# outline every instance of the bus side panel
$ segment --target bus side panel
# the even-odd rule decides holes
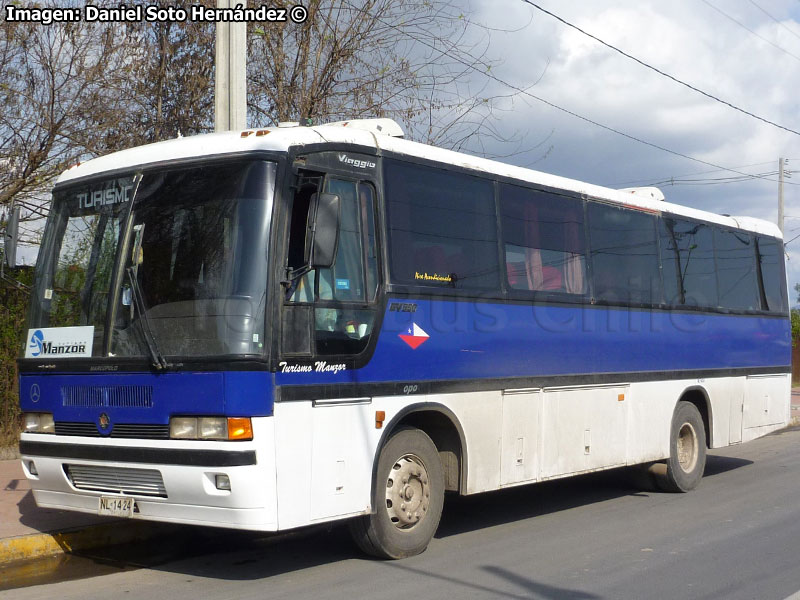
[[[275,449],[277,469],[278,519],[280,530],[368,512],[371,508],[370,496],[373,457],[382,432],[375,428],[375,406],[367,399],[351,399],[316,403],[309,401],[285,402],[275,404]]]
[[[384,397],[282,402],[275,403],[275,439],[278,527],[284,529],[368,513],[373,508],[371,496],[373,471],[384,429],[375,428],[375,411],[385,411],[387,426],[409,404],[445,406],[457,420],[465,439],[466,487],[460,492],[469,494],[611,468],[662,460],[669,455],[671,421],[676,405],[687,390],[700,390],[708,396],[713,448],[728,445],[738,428],[741,439],[741,399],[748,393],[760,408],[766,402],[774,416],[766,420],[776,422],[748,427],[744,431],[744,441],[772,432],[787,423],[788,376],[691,379],[550,388]],[[377,473],[376,486],[386,474]]]
[[[502,396],[502,441],[500,479],[500,485],[505,486],[537,480],[540,476],[540,465],[542,452],[540,431],[543,408],[543,393],[541,389],[515,389],[513,390],[504,390]]]
[[[390,423],[409,401],[407,397],[345,398],[334,401],[305,401],[279,402],[275,404],[275,444],[279,530],[366,513],[372,510],[371,496],[373,467],[383,431],[375,426],[375,411],[385,411],[385,423]],[[468,456],[478,457],[468,473],[467,494],[500,488],[500,467],[502,416],[500,391],[457,394],[414,396],[413,403],[436,403],[451,409],[461,423],[469,424],[465,431]]]
[[[541,437],[543,445],[541,475],[543,479],[624,464],[626,452],[626,434],[628,405],[624,400],[629,387],[624,386],[585,386],[545,390]]]
[[[763,435],[789,422],[791,407],[791,374],[782,374],[780,375],[762,375],[747,376],[745,384],[743,422],[743,441],[747,441]]]
[[[728,378],[712,378],[699,380],[696,387],[702,388],[707,394],[710,412],[711,430],[710,438],[707,442],[710,448],[718,448],[741,442],[742,420],[742,404],[745,388],[746,377],[730,377]]]
[[[466,454],[469,459],[466,488],[462,493],[471,494],[501,488],[501,458],[503,431],[503,399],[500,390],[457,394],[435,394],[427,396],[426,401],[445,406],[455,415],[464,431],[466,446]]]

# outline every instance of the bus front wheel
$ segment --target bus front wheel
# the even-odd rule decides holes
[[[706,439],[704,422],[696,406],[690,402],[682,401],[677,404],[671,424],[670,447],[670,454],[666,464],[666,472],[664,477],[659,478],[659,484],[665,491],[674,492],[687,492],[697,487],[703,475],[706,461]]]
[[[408,557],[424,552],[437,529],[442,511],[444,496],[444,475],[436,446],[424,432],[415,428],[404,428],[392,434],[379,453],[375,490],[373,494],[373,513],[352,520],[350,524],[351,535],[356,543],[364,552],[377,557],[395,559]]]

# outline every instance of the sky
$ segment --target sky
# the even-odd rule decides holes
[[[778,197],[778,158],[787,158],[789,174],[784,187],[790,303],[797,304],[793,288],[800,280],[800,0],[635,0],[530,0],[554,15],[665,74],[657,73],[521,0],[452,0],[468,19],[489,28],[490,34],[480,38],[493,65],[488,73],[474,73],[474,86],[487,94],[509,95],[522,88],[528,91],[499,102],[495,124],[501,140],[481,139],[485,155],[503,156],[502,161],[614,188],[659,184],[668,201],[718,213],[751,216],[776,222]],[[725,102],[792,131],[787,131],[730,107]],[[23,249],[21,259],[28,263],[35,257],[35,249]],[[719,99],[714,100],[671,79],[666,74]]]
[[[784,186],[786,250],[791,304],[797,304],[794,284],[800,282],[800,0],[677,0],[673,2],[596,0],[533,0],[539,7],[664,73],[655,72],[520,0],[473,0],[465,10],[471,19],[492,28],[487,54],[500,62],[490,70],[492,91],[500,94],[521,87],[539,99],[521,93],[506,103],[496,126],[506,138],[522,137],[521,151],[502,161],[614,188],[657,184],[668,201],[718,213],[756,217],[776,222],[778,199],[778,160],[785,157],[790,175]],[[795,132],[790,132],[729,107],[724,102]],[[666,74],[719,99],[712,99],[673,80]],[[509,144],[495,142],[499,156]]]

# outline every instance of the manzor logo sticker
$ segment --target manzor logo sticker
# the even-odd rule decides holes
[[[29,336],[25,351],[25,358],[55,358],[88,357],[92,356],[92,350],[94,331],[94,326],[76,326],[68,327],[28,329]]]
[[[31,337],[30,346],[30,353],[32,357],[37,357],[41,354],[43,350],[43,346],[44,338],[43,333],[39,330],[35,330]]]
[[[399,337],[413,349],[416,349],[431,337],[420,327],[415,322],[403,333],[399,334]]]

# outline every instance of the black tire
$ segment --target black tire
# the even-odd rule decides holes
[[[666,462],[666,474],[658,479],[659,486],[665,491],[672,492],[687,492],[697,487],[703,477],[706,461],[706,438],[704,422],[696,406],[690,402],[681,401],[677,405],[673,415],[670,438],[670,455]]]
[[[356,544],[366,553],[380,558],[399,559],[419,554],[426,549],[437,529],[442,512],[444,497],[444,481],[443,470],[436,446],[423,431],[413,428],[404,428],[392,434],[381,450],[378,458],[377,475],[373,497],[374,513],[353,519],[350,523],[350,532]]]

